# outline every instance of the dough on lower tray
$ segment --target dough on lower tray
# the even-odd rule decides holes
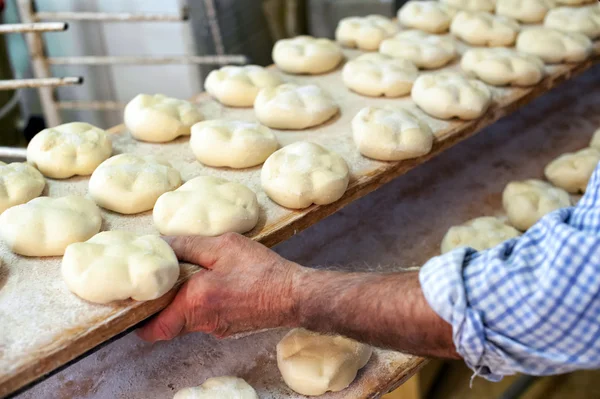
[[[391,38],[384,40],[381,44],[379,51],[380,53],[394,57],[411,61],[418,67],[424,69],[433,69],[442,67],[454,59],[457,53],[456,47],[454,39],[450,37],[431,34],[416,30],[403,31]]]
[[[454,226],[450,228],[444,237],[441,244],[441,254],[445,253],[459,247],[469,247],[479,251],[485,250],[493,247],[511,238],[519,236],[520,232],[503,221],[503,220],[496,217],[480,217],[471,220],[461,225]]]
[[[554,7],[554,0],[497,0],[496,7],[496,14],[516,19],[520,22],[525,23],[537,23],[542,22],[548,11]]]
[[[552,28],[563,31],[580,33],[584,34],[590,38],[594,39],[600,36],[600,3],[593,6],[579,7],[561,7],[551,10],[546,16],[544,22],[544,26],[548,28]]]
[[[502,86],[506,85],[525,86],[535,85],[541,81],[545,74],[544,63],[539,57],[514,50],[505,48],[474,48],[466,51],[461,60],[461,67],[465,72],[478,78],[488,84]]]
[[[181,389],[174,395],[173,399],[259,399],[256,391],[244,380],[240,378],[227,376],[209,378],[199,386]]]
[[[453,8],[437,1],[428,0],[418,1],[413,0],[405,3],[399,10],[397,15],[400,22],[403,27],[409,29],[416,29],[427,32],[437,34],[447,32],[455,12]]]
[[[450,29],[451,33],[467,43],[476,46],[488,46],[492,47],[503,46],[513,46],[520,28],[519,24],[514,20],[507,17],[495,15],[487,12],[465,11],[460,11],[453,19]]]
[[[580,62],[588,58],[592,52],[593,47],[592,42],[588,37],[580,33],[564,32],[554,29],[541,27],[527,29],[521,32],[517,38],[516,49],[522,52],[538,56],[546,63]]]
[[[397,33],[399,28],[397,23],[384,16],[378,15],[369,15],[364,17],[350,17],[344,18],[339,22],[335,32],[336,40],[344,46],[349,47],[356,47],[362,50],[369,51],[376,51],[379,47],[381,41]]]
[[[46,184],[43,175],[35,168],[29,164],[24,162],[16,162],[8,164],[0,161],[0,213],[13,206],[25,203],[41,195]]]
[[[295,74],[321,74],[330,71],[339,65],[343,58],[343,54],[340,46],[335,42],[326,38],[317,38],[310,36],[298,36],[293,38],[278,40],[275,44],[272,51],[272,57],[274,62],[279,69],[285,72]]]
[[[600,161],[600,150],[595,148],[586,148],[576,152],[564,154],[555,159],[547,165],[544,171],[546,178],[554,185],[571,193],[584,193],[588,184],[590,178],[596,167]]]

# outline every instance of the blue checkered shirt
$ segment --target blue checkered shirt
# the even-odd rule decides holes
[[[600,368],[600,166],[597,166],[583,197],[575,207],[560,209],[545,216],[520,237],[509,240],[491,249],[479,252],[468,248],[459,248],[431,260],[420,270],[420,281],[426,299],[437,314],[452,325],[454,343],[457,351],[475,373],[493,381],[517,372],[533,375],[559,374],[579,369]]]

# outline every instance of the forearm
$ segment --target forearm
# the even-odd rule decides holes
[[[448,358],[459,358],[452,343],[452,328],[431,309],[424,297],[420,285],[417,272],[407,272],[387,274],[344,273],[306,269],[300,275],[295,283],[296,313],[297,323],[301,326],[316,332],[337,333],[378,346],[418,355]]]

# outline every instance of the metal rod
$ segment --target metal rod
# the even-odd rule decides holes
[[[43,43],[40,32],[29,32],[24,34],[30,54],[33,73],[35,78],[52,78],[50,68],[44,53]],[[48,86],[40,86],[38,90],[43,111],[47,126],[53,127],[61,124],[61,118],[58,110],[54,103],[53,92],[53,88]],[[22,23],[30,24],[36,22],[33,17],[33,6],[31,0],[17,0],[17,5]]]
[[[26,159],[27,155],[26,148],[8,147],[1,147],[0,145],[0,158],[22,159]]]
[[[31,23],[9,24],[0,24],[0,34],[16,33],[37,32],[49,32],[64,31],[68,29],[68,24],[64,22],[44,22],[40,23]]]
[[[164,56],[160,57],[148,56],[93,56],[71,57],[51,57],[47,59],[49,64],[56,65],[109,65],[122,64],[149,65],[172,64],[215,64],[219,65],[224,64],[243,64],[247,62],[246,56],[242,55],[207,55],[205,56]]]
[[[124,109],[127,104],[119,102],[111,101],[61,101],[57,103],[58,109],[68,109],[70,110],[74,109],[91,110],[116,110],[120,111]]]
[[[225,54],[225,51],[220,28],[218,21],[218,18],[215,7],[214,0],[204,0],[205,8],[213,42],[215,47],[215,51],[217,55],[221,56]]]
[[[66,77],[62,78],[44,78],[24,79],[4,80],[0,80],[0,90],[11,90],[25,88],[35,88],[50,87],[72,85],[78,85],[83,83],[83,77]]]
[[[115,13],[93,12],[44,12],[40,11],[34,14],[34,19],[39,20],[60,20],[83,21],[121,22],[177,22],[186,21],[189,17],[187,8],[183,8],[181,14],[177,15],[161,14],[149,14],[143,13],[139,14],[129,13]]]

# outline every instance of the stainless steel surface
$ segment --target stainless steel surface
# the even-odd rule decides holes
[[[130,13],[115,13],[93,12],[38,12],[33,15],[36,20],[60,20],[83,21],[119,22],[178,22],[187,20],[188,16],[187,9],[184,8],[181,13],[177,15],[159,14],[150,14],[146,13],[142,14]]]
[[[83,83],[83,77],[65,77],[63,78],[50,78],[28,79],[0,80],[0,90],[9,90],[25,88],[38,88],[53,87],[71,85],[79,85]]]
[[[50,32],[63,31],[68,28],[68,24],[63,22],[45,22],[41,23],[33,23],[11,24],[0,24],[0,34],[14,33],[37,32]]]
[[[144,65],[177,64],[208,64],[213,65],[236,64],[243,64],[247,62],[246,56],[240,55],[208,55],[204,56],[186,55],[181,56],[168,56],[160,57],[138,56],[93,56],[71,57],[51,57],[47,59],[48,63],[52,65],[113,65],[117,64],[121,65],[125,64]]]

